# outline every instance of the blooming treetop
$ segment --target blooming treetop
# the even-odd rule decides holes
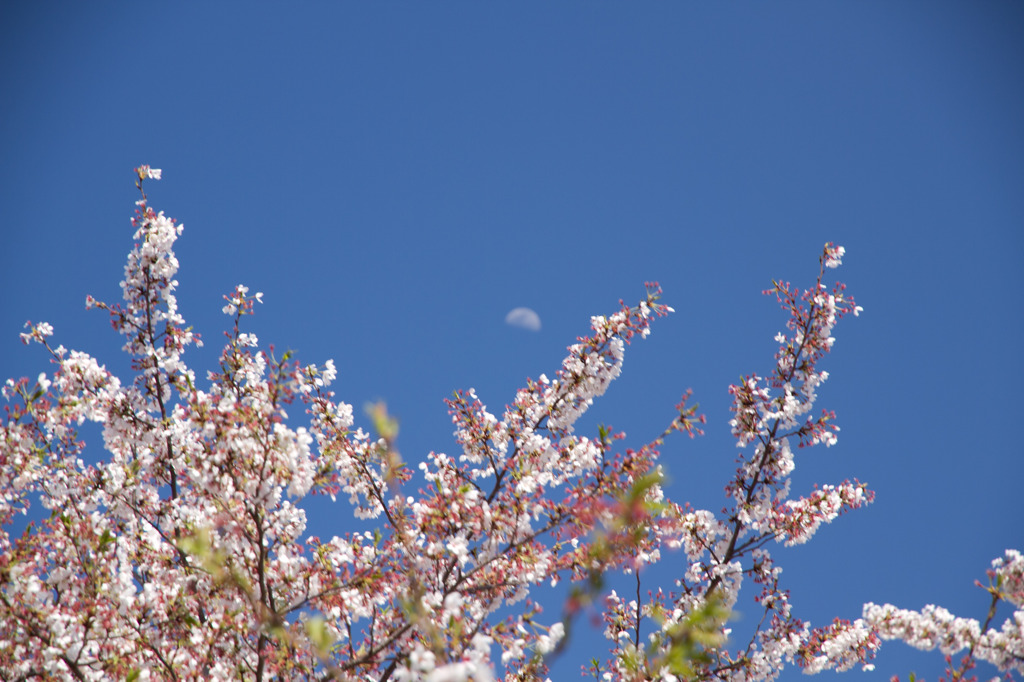
[[[666,433],[638,449],[615,450],[622,433],[578,434],[575,423],[620,373],[626,345],[649,334],[651,321],[670,312],[653,284],[639,303],[591,320],[591,335],[576,340],[555,376],[530,380],[503,411],[492,413],[471,389],[448,399],[458,448],[454,454],[431,453],[418,463],[420,486],[393,446],[398,429],[381,405],[370,411],[376,436],[355,426],[352,407],[334,398],[334,362],[306,366],[264,352],[240,323],[262,296],[241,285],[225,297],[224,312],[234,321],[217,368],[201,384],[182,356],[200,340],[177,311],[174,244],[183,227],[150,207],[143,191],[135,220],[135,244],[125,267],[122,304],[111,305],[88,298],[87,305],[107,310],[132,360],[133,379],[123,382],[86,354],[50,344],[54,331],[47,323],[30,324],[22,339],[44,345],[57,365],[53,375],[5,383],[6,417],[0,430],[0,672],[4,679],[102,680],[308,679],[426,681],[544,678],[547,657],[559,653],[575,616],[584,607],[600,612],[609,651],[585,670],[601,680],[773,680],[788,663],[810,672],[866,666],[885,638],[966,656],[950,677],[962,678],[979,659],[1006,671],[1024,671],[1024,557],[1010,549],[990,570],[991,611],[983,624],[932,606],[918,612],[867,604],[861,618],[813,628],[796,617],[768,546],[807,542],[824,523],[872,501],[873,493],[858,481],[821,486],[801,496],[789,495],[796,446],[833,445],[838,431],[831,411],[814,412],[817,387],[829,377],[818,365],[832,347],[836,322],[861,310],[840,284],[825,285],[825,270],[840,265],[844,248],[826,244],[815,284],[804,292],[777,281],[771,290],[789,317],[768,376],[749,375],[730,388],[738,467],[725,488],[728,504],[720,515],[669,500],[662,489],[658,447],[673,430],[697,435],[704,420],[684,396]],[[308,537],[301,500],[312,493],[339,498],[374,529],[326,538]],[[763,615],[748,641],[729,642],[725,620],[745,580],[753,583]],[[682,551],[686,562],[674,585],[639,600],[640,570],[670,550]],[[548,617],[528,596],[535,585],[573,582],[562,617]],[[87,420],[102,425],[106,460],[87,465],[76,428]],[[602,592],[600,577],[624,572],[637,580],[637,600]],[[12,520],[38,501],[48,514],[12,535]],[[1017,608],[1000,630],[989,628],[1000,600]],[[306,426],[292,425],[287,410],[297,402],[310,414]],[[160,170],[137,168],[139,189]]]

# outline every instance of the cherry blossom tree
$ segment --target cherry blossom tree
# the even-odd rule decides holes
[[[599,614],[608,652],[585,665],[584,673],[601,680],[773,680],[789,664],[811,672],[867,666],[884,639],[945,653],[951,679],[964,679],[981,660],[1008,674],[1024,671],[1024,556],[1012,549],[993,562],[989,575],[990,611],[984,624],[931,606],[917,612],[867,603],[861,618],[813,628],[795,615],[769,547],[807,542],[823,524],[872,501],[873,492],[850,480],[790,496],[796,448],[835,444],[838,430],[830,410],[815,412],[816,390],[829,376],[819,365],[832,348],[835,324],[860,310],[841,284],[825,284],[826,273],[841,264],[844,248],[826,243],[815,283],[804,291],[776,281],[770,290],[789,317],[768,376],[749,375],[730,388],[738,462],[720,514],[667,499],[658,449],[674,431],[698,436],[704,421],[685,393],[666,432],[639,448],[618,449],[623,436],[602,427],[590,436],[576,432],[576,422],[619,374],[627,344],[649,334],[653,320],[672,312],[653,283],[637,304],[591,320],[591,335],[576,340],[555,376],[529,380],[500,413],[491,413],[472,390],[456,392],[448,401],[457,447],[454,454],[433,452],[411,467],[396,450],[397,423],[380,404],[370,410],[371,431],[356,426],[353,407],[334,398],[335,364],[301,365],[290,355],[264,351],[242,324],[262,295],[240,285],[224,298],[232,325],[217,368],[200,381],[183,358],[187,347],[201,343],[177,309],[174,244],[183,227],[150,206],[142,185],[161,171],[141,166],[134,239],[118,305],[87,298],[87,306],[106,310],[132,361],[131,381],[121,381],[87,354],[53,344],[50,324],[28,324],[22,340],[44,345],[55,366],[52,376],[7,381],[0,444],[0,677],[6,680],[106,680],[307,679],[425,681],[543,679],[580,613]],[[363,529],[325,539],[307,536],[302,499],[321,494],[349,507]],[[728,618],[745,581],[752,582],[760,613],[749,639],[730,637]],[[673,586],[651,586],[647,600],[640,598],[641,570],[671,553],[686,560]],[[568,583],[563,613],[550,615],[529,597],[533,587]],[[101,425],[105,460],[86,464],[77,427],[88,421]],[[606,589],[604,579],[617,574],[637,581],[635,600]],[[13,522],[35,503],[45,509],[18,535]],[[1016,609],[999,630],[992,625],[1000,601]],[[309,416],[298,426],[289,415],[301,409]]]

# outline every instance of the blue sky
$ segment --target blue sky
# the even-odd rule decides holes
[[[121,372],[120,344],[101,312],[83,310],[86,293],[114,302],[131,236],[134,165],[162,167],[165,179],[149,185],[151,204],[185,223],[178,249],[181,310],[208,345],[185,356],[201,374],[213,365],[225,323],[221,296],[240,282],[266,294],[249,331],[308,362],[337,361],[340,397],[356,406],[383,397],[402,422],[399,446],[407,460],[455,448],[442,397],[471,386],[497,410],[527,377],[552,372],[590,317],[642,296],[644,280],[659,280],[677,314],[658,322],[650,339],[630,346],[622,376],[589,417],[626,431],[633,446],[661,433],[681,392],[690,386],[709,419],[706,438],[670,440],[664,452],[675,499],[718,510],[734,456],[726,388],[743,373],[768,373],[783,315],[761,292],[775,277],[809,285],[825,240],[847,247],[846,264],[836,272],[866,312],[840,324],[820,404],[838,412],[840,445],[798,453],[794,492],[856,476],[877,491],[876,503],[827,527],[806,547],[774,550],[799,615],[815,624],[858,616],[865,600],[914,608],[937,602],[963,616],[982,618],[986,595],[972,584],[1007,547],[1024,548],[1020,387],[1024,341],[1024,5],[984,0],[978,2],[582,3],[251,3],[163,4],[6,3],[0,11],[0,282],[0,374],[33,376],[47,368],[45,356],[17,340],[25,319],[51,321],[59,343],[92,353]],[[894,643],[883,649],[874,681],[909,671],[937,681],[942,658]],[[593,634],[578,632],[577,644],[555,670],[565,680],[594,645]],[[544,324],[536,333],[505,325],[505,314],[517,306],[535,309]],[[344,510],[316,507],[314,530],[323,535],[346,529]]]

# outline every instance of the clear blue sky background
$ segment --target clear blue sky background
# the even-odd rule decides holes
[[[657,323],[651,338],[629,348],[623,375],[586,423],[609,422],[637,445],[664,429],[680,392],[691,386],[709,419],[706,438],[669,441],[664,453],[675,499],[718,510],[733,458],[726,387],[744,372],[768,373],[783,315],[761,292],[774,277],[810,284],[825,240],[847,246],[847,264],[837,272],[866,312],[840,326],[820,406],[836,409],[842,430],[838,447],[800,452],[793,492],[858,476],[878,491],[876,504],[826,527],[809,546],[774,550],[799,615],[816,624],[858,616],[865,600],[916,608],[937,602],[964,616],[983,618],[987,596],[971,584],[1006,547],[1024,548],[1021,386],[1024,338],[1024,5],[1011,1],[642,3],[268,3],[5,3],[0,11],[0,367],[5,378],[49,370],[42,352],[19,345],[25,319],[53,322],[58,343],[93,353],[118,372],[125,366],[103,313],[83,310],[86,293],[114,302],[131,236],[134,165],[164,168],[164,181],[149,184],[151,203],[183,222],[179,304],[208,345],[186,355],[201,376],[213,365],[225,324],[221,296],[239,282],[266,293],[249,330],[309,362],[338,361],[340,397],[357,406],[382,397],[402,420],[400,446],[407,460],[455,448],[442,397],[471,385],[498,410],[526,377],[552,371],[590,317],[642,296],[642,281],[659,279],[678,314]],[[871,680],[912,671],[937,681],[942,657],[888,645]],[[593,653],[595,634],[580,632],[572,652],[556,665],[556,679],[575,679],[576,661]],[[315,507],[314,531],[326,535],[349,527],[343,508]],[[519,305],[538,311],[544,327],[535,333],[504,325],[505,313]]]

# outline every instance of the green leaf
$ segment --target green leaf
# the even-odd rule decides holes
[[[110,529],[105,529],[99,539],[99,544],[98,548],[101,552],[105,550],[114,540],[112,535],[109,530]]]
[[[333,645],[334,641],[326,625],[324,618],[317,616],[306,621],[305,628],[310,641],[321,656],[325,656]]]

